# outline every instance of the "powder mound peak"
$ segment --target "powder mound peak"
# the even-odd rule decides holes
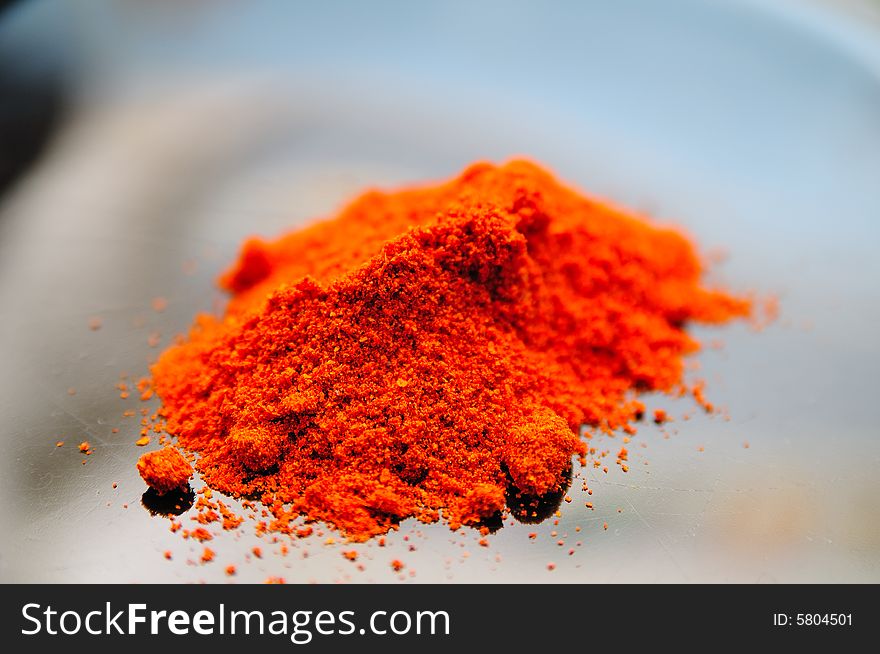
[[[165,352],[151,371],[165,420],[182,448],[200,453],[197,468],[208,486],[235,496],[260,496],[276,515],[271,528],[283,532],[297,516],[329,522],[357,541],[384,532],[406,517],[473,525],[503,511],[510,493],[542,497],[566,486],[573,456],[586,452],[579,428],[626,429],[639,411],[638,391],[673,391],[682,385],[683,358],[699,346],[685,331],[689,321],[719,323],[750,313],[750,302],[700,286],[701,265],[688,239],[565,187],[532,162],[514,161],[503,166],[476,163],[451,182],[390,193],[370,191],[335,216],[270,241],[246,241],[239,259],[219,281],[233,295],[223,318],[200,316],[187,340]]]

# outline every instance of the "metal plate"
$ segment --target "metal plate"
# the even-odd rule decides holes
[[[149,9],[139,3],[73,3],[48,9],[43,4],[5,28],[61,23],[72,26],[68,42],[82,99],[46,159],[0,207],[0,493],[0,579],[7,581],[226,581],[224,566],[238,565],[237,581],[346,581],[569,582],[684,581],[880,581],[880,442],[873,405],[878,361],[880,166],[880,43],[872,27],[807,5],[633,1],[609,3],[451,3],[309,8],[279,1]],[[577,483],[557,523],[505,526],[480,548],[477,533],[407,522],[382,546],[357,544],[362,572],[321,536],[296,542],[286,556],[250,530],[215,537],[216,562],[196,564],[200,550],[140,506],[143,485],[134,469],[139,418],[122,418],[123,410],[142,406],[113,389],[121,372],[141,376],[158,351],[147,343],[158,332],[162,346],[187,328],[194,314],[223,302],[212,282],[247,234],[271,235],[329,212],[366,185],[386,186],[451,176],[474,159],[503,160],[519,153],[531,156],[581,188],[686,228],[706,250],[722,248],[731,256],[712,276],[735,289],[774,293],[781,297],[781,318],[760,334],[743,325],[698,334],[725,343],[697,357],[711,400],[727,409],[730,419],[701,417],[684,401],[648,397],[649,404],[696,417],[671,424],[669,440],[655,426],[643,426],[632,444],[630,472],[584,470],[593,490],[591,511]],[[262,561],[244,556],[255,543],[264,548]],[[95,452],[84,458],[75,446],[89,439]],[[157,295],[169,300],[164,313],[150,308]],[[395,557],[408,566],[399,575],[389,567]],[[101,316],[102,329],[89,329],[91,316]]]

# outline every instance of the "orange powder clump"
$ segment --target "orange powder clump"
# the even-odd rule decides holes
[[[295,516],[328,522],[356,541],[383,533],[410,516],[429,523],[443,518],[452,527],[477,523],[503,510],[511,494],[538,496],[561,490],[568,482],[572,457],[588,453],[579,431],[583,425],[603,431],[627,429],[644,408],[635,396],[642,391],[676,392],[683,388],[683,358],[699,348],[685,328],[691,322],[719,324],[751,313],[750,301],[701,286],[702,265],[689,240],[677,230],[662,228],[568,188],[535,164],[518,160],[500,167],[477,163],[449,183],[391,193],[367,192],[334,217],[268,242],[254,237],[245,243],[239,259],[220,280],[232,296],[224,317],[199,316],[187,339],[165,351],[152,369],[153,387],[163,403],[160,413],[181,448],[201,454],[196,467],[210,487],[237,497],[259,496],[275,518],[271,528],[284,531]],[[162,453],[162,461],[138,463],[147,482],[158,490],[179,486],[185,472]]]
[[[180,452],[172,447],[166,447],[161,450],[149,452],[141,456],[137,463],[139,473],[146,483],[158,493],[163,494],[186,486],[194,470]]]

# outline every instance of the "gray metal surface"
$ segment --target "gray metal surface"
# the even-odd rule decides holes
[[[227,581],[222,568],[235,563],[239,582],[281,576],[290,581],[669,581],[880,581],[880,453],[875,402],[880,314],[878,244],[880,207],[880,49],[875,32],[808,5],[644,1],[605,3],[383,5],[344,19],[327,3],[307,14],[290,3],[223,3],[210,15],[154,15],[138,4],[101,13],[99,2],[70,3],[19,23],[69,19],[82,96],[79,109],[45,160],[0,208],[0,581]],[[328,534],[296,542],[286,557],[251,533],[217,535],[215,563],[196,564],[201,548],[169,532],[168,523],[139,506],[143,487],[134,467],[139,419],[121,415],[141,402],[120,399],[114,387],[122,371],[136,377],[195,313],[223,301],[212,285],[246,234],[272,235],[316,216],[327,215],[359,189],[449,177],[474,159],[500,160],[527,154],[583,189],[683,226],[708,250],[723,248],[730,257],[712,276],[735,289],[774,293],[781,297],[781,319],[760,334],[743,325],[698,333],[725,343],[697,357],[711,399],[731,416],[675,421],[666,440],[656,426],[645,425],[630,445],[630,472],[584,470],[594,495],[584,498],[577,480],[557,524],[505,526],[481,548],[478,533],[405,522],[384,546],[324,544]],[[696,414],[687,402],[648,397],[649,405]],[[363,572],[340,555],[357,548]],[[89,439],[95,452],[84,458],[75,447]],[[247,561],[246,552],[259,543],[265,557]],[[164,313],[150,307],[157,295],[169,300]],[[390,569],[395,557],[408,566],[399,576]],[[101,330],[88,328],[92,316],[101,316]]]

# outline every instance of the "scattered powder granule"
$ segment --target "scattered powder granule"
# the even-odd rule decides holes
[[[180,452],[172,447],[166,447],[161,450],[149,452],[141,456],[137,463],[137,468],[144,481],[160,495],[186,486],[193,473],[193,469]]]

